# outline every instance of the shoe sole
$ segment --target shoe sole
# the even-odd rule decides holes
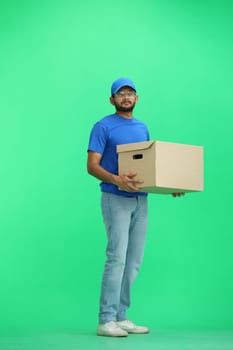
[[[114,335],[99,333],[97,333],[97,336],[114,337],[127,337],[128,335],[128,333],[123,335],[124,334],[118,335]]]
[[[149,329],[148,331],[141,332],[130,330],[132,331],[128,330],[128,332],[127,330],[128,334],[148,334],[149,333]]]

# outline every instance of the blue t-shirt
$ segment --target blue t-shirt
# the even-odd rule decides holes
[[[149,132],[147,127],[145,124],[134,118],[128,119],[116,114],[113,114],[105,117],[96,123],[92,129],[89,140],[88,151],[99,152],[102,156],[100,164],[104,169],[114,174],[118,175],[118,155],[116,149],[116,145],[124,144],[147,141],[149,140]],[[133,193],[119,190],[117,186],[111,183],[101,182],[100,186],[102,191],[124,196],[129,197],[134,197],[140,195],[146,195],[146,193],[141,192]]]

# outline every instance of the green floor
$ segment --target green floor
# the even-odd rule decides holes
[[[90,349],[103,350],[113,350],[117,349],[134,350],[140,349],[145,350],[233,350],[233,331],[184,331],[152,330],[150,334],[144,335],[131,335],[126,338],[117,338],[99,337],[95,335],[95,331],[91,330],[81,331],[69,331],[43,331],[17,335],[9,334],[0,336],[0,349],[3,350],[86,350]]]

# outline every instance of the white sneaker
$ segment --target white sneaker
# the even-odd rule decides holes
[[[128,320],[123,320],[125,321],[118,321],[117,324],[120,328],[128,333],[135,334],[142,334],[149,333],[149,328],[141,326],[138,326],[132,322]]]
[[[126,337],[128,336],[128,332],[119,327],[116,322],[112,321],[111,321],[104,324],[100,324],[98,327],[97,331],[97,335],[101,336],[118,337]]]

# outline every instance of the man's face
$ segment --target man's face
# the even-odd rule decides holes
[[[122,87],[115,95],[110,98],[110,102],[115,106],[116,110],[123,112],[132,112],[138,100],[138,97],[133,89],[129,87]]]

